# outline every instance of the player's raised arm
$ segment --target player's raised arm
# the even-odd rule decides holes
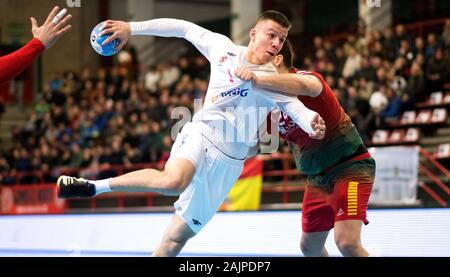
[[[59,11],[59,7],[55,6],[49,14],[44,24],[39,27],[37,21],[34,17],[29,18],[31,19],[33,39],[20,49],[6,56],[0,57],[0,83],[6,82],[12,79],[30,65],[36,57],[40,55],[44,50],[50,47],[65,33],[72,27],[68,23],[72,17],[70,14],[66,16],[67,10],[65,9]]]
[[[184,38],[193,44],[205,57],[209,58],[209,47],[214,43],[221,41],[225,43],[231,42],[227,37],[210,31],[191,22],[183,20],[167,18],[160,18],[146,21],[136,22],[125,22],[121,21],[107,20],[100,35],[111,34],[111,36],[102,43],[105,45],[117,38],[121,39],[121,43],[118,47],[119,49],[123,47],[131,35],[148,35],[164,37],[171,37]]]

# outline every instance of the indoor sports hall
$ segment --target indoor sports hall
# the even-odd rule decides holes
[[[244,0],[41,0],[0,0],[0,257],[148,257],[152,256],[211,257],[301,257],[305,256],[450,257],[450,46],[450,1],[444,0]],[[297,118],[276,101],[268,110],[260,105],[262,97],[277,99],[281,94],[318,116],[311,120],[307,112],[298,115],[306,127],[290,118]],[[284,73],[280,67],[289,60],[283,51],[290,40],[294,63]],[[220,121],[232,124],[234,132],[225,125],[215,129],[210,126]],[[178,252],[165,245],[167,241],[179,244]],[[212,134],[223,131],[226,138],[218,141]]]

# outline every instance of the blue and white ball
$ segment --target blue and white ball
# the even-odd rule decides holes
[[[105,41],[110,35],[111,34],[106,34],[102,36],[100,36],[101,30],[102,25],[103,26],[104,22],[102,22],[97,25],[94,28],[91,33],[91,36],[90,41],[93,48],[97,53],[103,56],[111,56],[115,54],[120,50],[116,48],[120,43],[120,39],[116,38],[111,42],[105,45],[102,45],[103,41]]]

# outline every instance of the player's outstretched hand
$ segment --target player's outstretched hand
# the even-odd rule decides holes
[[[123,21],[107,20],[104,24],[102,28],[102,33],[101,31],[100,36],[102,36],[106,34],[111,34],[101,45],[105,45],[117,38],[119,38],[121,42],[115,49],[119,50],[125,45],[129,38],[131,34],[131,28],[129,23]]]
[[[48,16],[45,22],[42,26],[38,26],[37,20],[33,17],[30,18],[32,26],[32,31],[33,37],[39,39],[45,47],[47,49],[51,47],[59,38],[71,28],[71,25],[66,25],[70,20],[73,17],[69,14],[64,17],[67,12],[67,9],[64,9],[59,12],[59,7],[55,6]]]
[[[311,122],[311,126],[313,129],[314,130],[312,134],[310,134],[310,138],[320,140],[324,138],[326,130],[325,121],[321,118],[319,114],[316,114]]]

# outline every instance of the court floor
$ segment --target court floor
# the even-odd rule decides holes
[[[167,225],[172,217],[172,213],[122,213],[120,214],[81,214],[59,215],[0,216],[0,256],[13,256],[45,257],[49,256],[64,257],[70,256],[133,257],[149,256],[158,244]],[[209,256],[252,257],[301,256],[299,245],[301,230],[301,211],[275,211],[273,212],[236,212],[218,213],[203,230],[186,245],[180,256]],[[443,256],[450,257],[450,209],[374,209],[367,212],[370,224],[362,228],[362,242],[372,256],[431,257]],[[334,243],[332,230],[326,243],[330,256],[341,256]]]

